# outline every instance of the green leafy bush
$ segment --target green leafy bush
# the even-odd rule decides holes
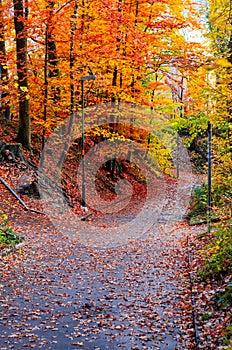
[[[224,223],[220,223],[217,229],[213,233],[212,242],[208,244],[204,247],[203,254],[205,257],[205,263],[203,267],[199,272],[200,277],[203,279],[214,277],[218,277],[231,274],[232,270],[232,226],[229,220]]]
[[[231,350],[232,348],[232,325],[230,325],[226,327],[223,333],[223,337],[222,340],[224,344],[228,346],[229,347],[225,347],[225,350]]]
[[[17,244],[23,241],[23,237],[20,236],[13,232],[13,231],[8,220],[8,216],[5,214],[1,212],[0,215],[0,245],[12,245]]]
[[[213,300],[215,304],[215,307],[219,309],[226,309],[226,308],[231,306],[232,304],[232,282],[231,282],[226,286],[225,290],[221,291],[217,293]]]
[[[190,208],[190,212],[187,216],[187,218],[190,222],[190,224],[194,224],[205,219],[206,219],[207,211],[207,185],[205,184],[200,185],[202,186],[197,186],[193,191],[192,195],[192,199]]]
[[[231,189],[226,182],[226,185],[218,183],[214,177],[211,192],[211,201],[212,205],[211,212],[211,219],[217,221],[223,220],[231,216]],[[185,217],[189,220],[190,224],[194,224],[198,223],[207,219],[207,203],[208,191],[207,184],[203,183],[202,185],[195,188],[192,193],[192,200],[190,206],[190,213]]]

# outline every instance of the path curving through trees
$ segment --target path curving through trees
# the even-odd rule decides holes
[[[21,250],[6,257],[0,262],[1,276],[0,349],[22,349],[27,348],[60,350],[67,349],[150,349],[173,350],[196,349],[196,344],[193,315],[191,284],[189,272],[188,227],[181,219],[187,208],[186,198],[181,198],[182,188],[177,195],[174,186],[171,182],[167,188],[167,201],[157,222],[141,238],[120,246],[104,249],[86,247],[57,232],[48,220],[34,213],[25,213],[1,185],[1,200],[3,209],[7,211],[16,229],[22,232],[26,239],[25,245]],[[184,179],[184,186],[192,186],[195,178]]]

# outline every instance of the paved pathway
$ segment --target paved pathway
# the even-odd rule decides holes
[[[183,350],[195,348],[189,275],[186,224],[168,222],[168,212],[176,210],[176,217],[182,216],[186,200],[181,197],[179,209],[172,200],[167,202],[158,221],[144,236],[137,240],[115,248],[97,249],[83,246],[56,232],[47,219],[31,213],[21,215],[19,206],[14,207],[10,214],[10,219],[14,221],[19,230],[23,228],[26,244],[22,251],[7,257],[0,264],[1,273],[0,342],[0,349],[22,349],[26,348],[63,350],[86,349],[139,349]],[[9,213],[9,203],[4,202],[5,190],[1,187],[1,204]]]

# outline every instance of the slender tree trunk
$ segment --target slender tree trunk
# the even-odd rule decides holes
[[[228,44],[228,48],[229,54],[228,60],[232,65],[232,36],[231,34],[230,39]]]
[[[182,75],[181,80],[181,84],[179,88],[179,101],[181,104],[181,106],[179,108],[179,113],[180,117],[183,117],[183,104],[184,88],[184,78]]]
[[[74,50],[75,36],[76,28],[77,22],[76,24],[78,13],[78,4],[76,1],[73,14],[71,20],[71,29],[70,48],[70,110],[71,116],[74,112],[75,104],[75,94],[74,75],[74,65],[75,61],[74,54]]]
[[[53,15],[53,9],[55,4],[55,0],[48,0],[49,14],[49,18],[47,22],[47,46],[48,72],[48,77],[51,78],[55,78],[59,77],[60,72],[58,66],[58,58],[57,54],[56,43],[54,38],[53,29],[52,19]],[[60,100],[60,91],[59,87],[56,86],[52,86],[51,89],[53,95],[52,98],[54,102],[56,102]]]
[[[135,24],[136,26],[138,21],[139,7],[139,0],[136,0],[136,4],[135,15]]]
[[[135,7],[135,18],[134,25],[136,29],[137,26],[138,19],[139,7],[139,0],[136,0]],[[131,87],[132,98],[135,99],[135,85],[136,79],[134,74],[132,74],[132,78]],[[133,49],[133,51],[135,55],[135,51],[133,47],[132,51]]]
[[[113,88],[115,86],[117,86],[117,85],[118,69],[116,65],[114,68],[112,80],[112,84]],[[114,103],[116,102],[116,97],[114,93],[112,95],[111,102]]]
[[[49,95],[49,83],[48,78],[59,77],[59,69],[57,68],[58,62],[56,48],[56,44],[52,33],[53,29],[52,20],[53,14],[53,10],[55,2],[52,0],[48,0],[48,5],[49,13],[47,21],[45,25],[45,44],[44,67],[44,100],[43,107],[44,105],[43,114],[43,119],[45,123],[47,120],[47,110]],[[52,94],[52,99],[54,103],[60,100],[60,88],[52,86],[51,88]],[[46,129],[44,125],[42,133],[42,151],[45,145],[46,135]]]
[[[23,0],[13,0],[14,8],[14,21],[16,36],[16,47],[17,69],[18,80],[19,94],[19,123],[18,132],[16,140],[22,144],[26,148],[30,149],[31,145],[30,114],[28,95],[28,90],[27,67],[27,35],[24,23],[25,17],[24,5]]]
[[[10,120],[10,110],[9,97],[9,93],[6,88],[8,87],[8,71],[7,67],[6,50],[5,45],[4,26],[3,13],[2,4],[2,0],[0,0],[0,72],[1,84],[3,88],[2,90],[1,96],[2,102],[0,112],[1,115],[8,120]]]
[[[48,95],[48,26],[46,23],[45,34],[45,48],[44,67],[44,100],[43,107],[44,105],[43,115],[43,119],[45,123],[47,119],[47,113]],[[45,126],[43,127],[42,138],[42,150],[43,150],[45,143],[45,135],[46,133]]]
[[[112,86],[115,87],[117,86],[118,72],[118,68],[116,64],[114,67],[114,69],[112,79]],[[120,50],[121,43],[120,34],[120,26],[121,20],[119,20],[118,27],[119,25],[118,34],[118,35],[116,39],[116,52],[117,54]],[[122,0],[118,0],[118,13],[122,13]],[[112,95],[111,102],[114,103],[116,102],[116,96],[114,92]]]
[[[82,9],[81,22],[81,32],[83,35],[85,28],[85,2],[86,1],[82,0],[81,7],[82,5]],[[80,48],[82,49],[82,43]]]
[[[230,39],[228,44],[228,48],[229,54],[228,60],[232,65],[232,36],[231,34]],[[232,122],[232,104],[231,99],[228,103],[229,107],[228,109],[229,115],[229,122]],[[230,79],[232,75],[232,71],[231,67],[228,68],[230,77]],[[232,83],[230,83],[229,85],[231,92],[232,90]],[[231,133],[231,129],[228,133],[228,137],[230,137]],[[232,24],[232,19],[230,22],[231,26]],[[232,7],[232,4],[231,5]]]
[[[61,169],[65,160],[68,151],[69,145],[68,141],[69,141],[71,136],[72,136],[75,117],[74,115],[75,103],[75,95],[74,74],[74,48],[75,38],[76,24],[78,13],[78,4],[76,1],[73,14],[71,20],[71,28],[70,49],[70,94],[70,116],[68,128],[67,133],[68,138],[65,138],[66,142],[65,140],[64,148],[58,163],[58,168]]]

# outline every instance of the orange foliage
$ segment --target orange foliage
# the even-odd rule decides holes
[[[88,75],[91,71],[97,76],[96,80],[86,86],[86,100],[88,104],[94,104],[110,101],[120,101],[146,104],[158,109],[162,105],[170,105],[171,91],[177,83],[170,78],[173,67],[181,71],[190,69],[200,57],[201,52],[198,45],[187,41],[181,30],[190,30],[197,27],[196,18],[196,6],[189,0],[180,1],[174,0],[162,0],[158,1],[146,0],[110,0],[62,1],[58,3],[53,0],[28,1],[28,17],[23,19],[27,31],[28,41],[28,59],[29,93],[33,132],[41,133],[41,128],[45,127],[47,134],[62,119],[66,118],[70,112],[70,87],[73,83],[75,87],[75,102],[76,108],[80,108],[80,85],[79,80],[82,75]],[[17,89],[15,85],[15,55],[13,21],[10,1],[3,1],[5,21],[5,29],[8,35],[7,44],[7,58],[9,62],[11,102],[13,112],[17,114],[15,103],[17,96]],[[48,99],[46,103],[48,119],[44,120],[43,114],[45,99],[45,43],[46,25],[49,30],[50,35],[56,46],[54,48],[57,59],[57,75],[48,76]],[[70,63],[71,27],[74,20],[76,25],[73,46],[74,50],[73,75],[70,74]],[[60,99],[54,100],[53,89],[59,89]],[[78,8],[77,19],[73,15],[76,4]],[[47,68],[51,70],[55,68],[50,61]]]

